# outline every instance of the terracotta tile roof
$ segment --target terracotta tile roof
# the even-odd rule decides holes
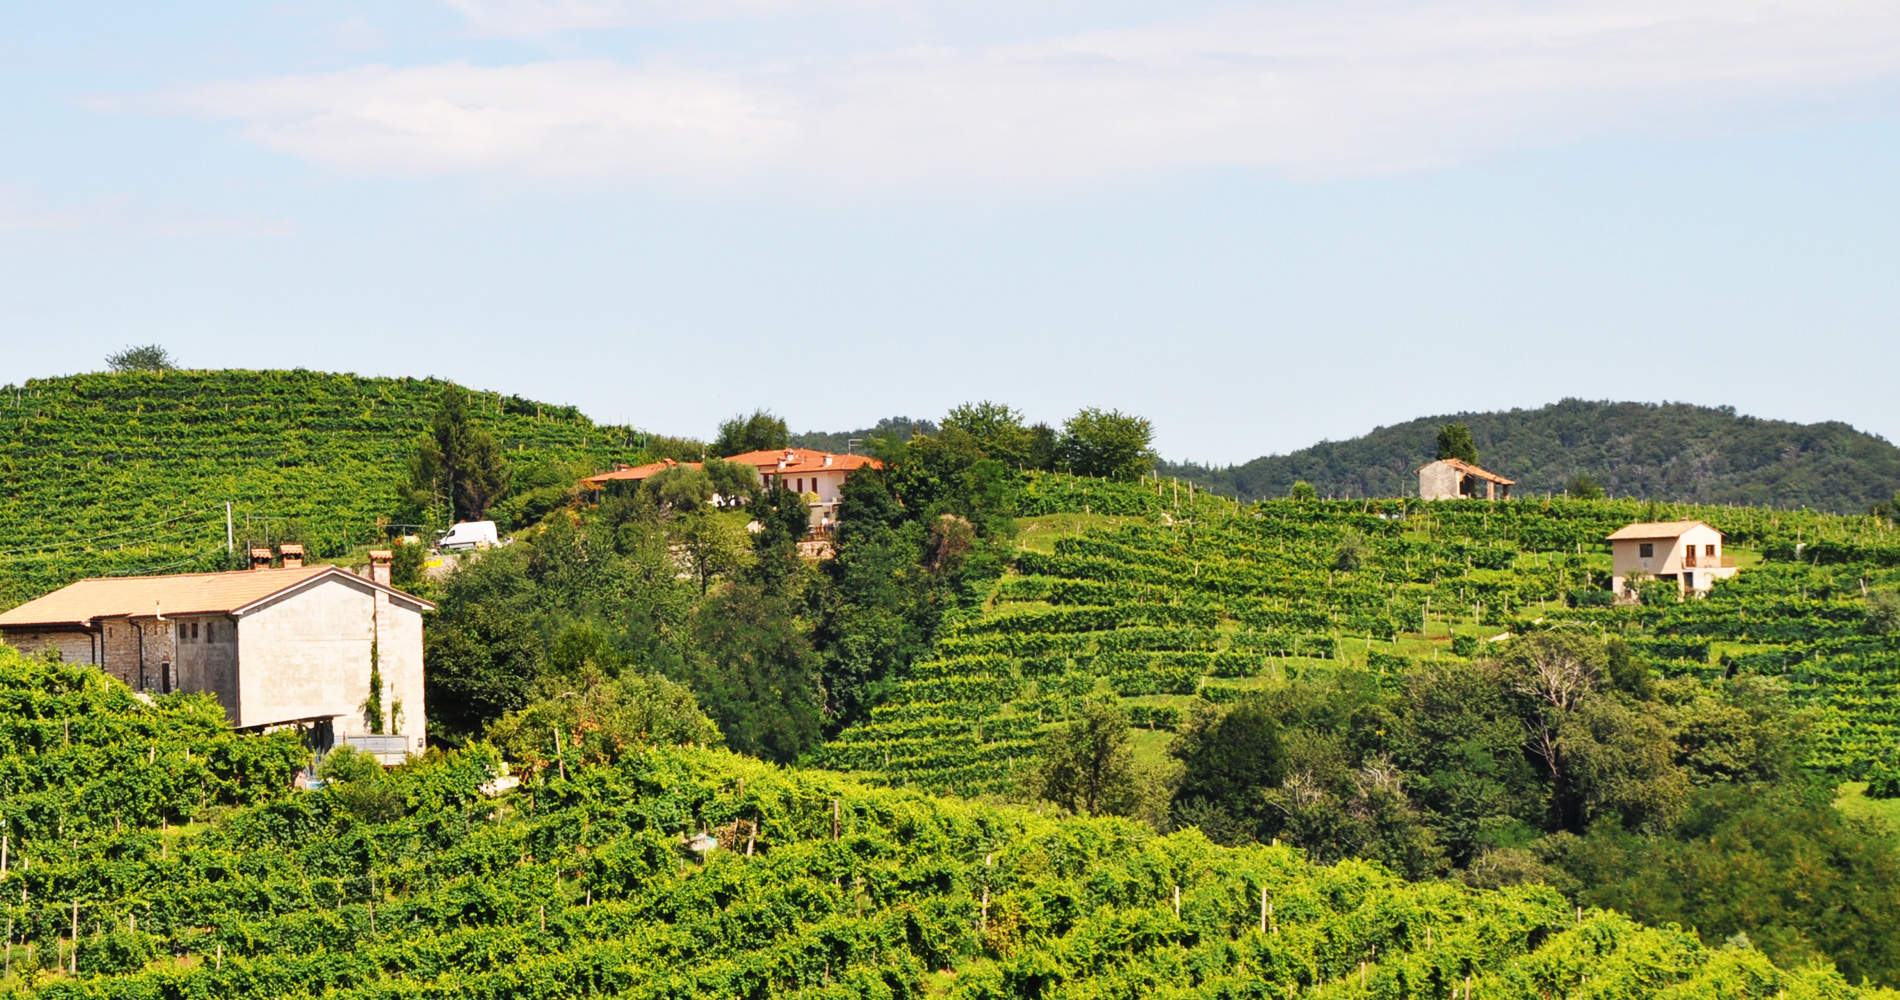
[[[683,466],[696,469],[701,467],[701,463],[693,462],[682,463],[669,459],[659,461],[636,467],[615,470],[583,479],[581,483],[597,486],[616,481],[625,481],[638,482],[667,469]]]
[[[153,616],[156,612],[171,615],[234,613],[288,590],[332,574],[343,575],[429,609],[434,605],[329,564],[291,569],[268,569],[160,576],[84,579],[0,614],[0,627],[82,624],[98,618]]]
[[[1502,485],[1516,485],[1515,481],[1455,458],[1448,458],[1439,460],[1421,467],[1416,472],[1435,464],[1447,464],[1459,472]]]
[[[1700,520],[1682,520],[1684,521],[1638,523],[1629,525],[1607,536],[1606,540],[1626,540],[1676,538],[1696,527],[1713,528]]]
[[[875,459],[860,455],[827,453],[811,449],[789,448],[780,450],[755,451],[727,457],[725,461],[749,464],[758,468],[762,474],[804,474],[826,471],[850,471],[865,467],[882,468],[882,463]]]

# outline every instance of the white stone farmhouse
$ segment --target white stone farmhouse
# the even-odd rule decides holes
[[[422,614],[434,605],[389,586],[389,552],[373,553],[368,577],[333,566],[303,566],[300,547],[284,546],[284,568],[271,568],[269,550],[254,550],[252,571],[82,580],[0,614],[0,639],[26,651],[55,647],[65,661],[94,664],[138,690],[156,693],[211,692],[236,728],[298,725],[312,728],[323,745],[372,734],[363,709],[370,696],[373,657],[383,685],[384,732],[401,738],[355,742],[372,746],[387,763],[425,747],[425,722]]]

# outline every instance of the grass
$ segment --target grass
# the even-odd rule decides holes
[[[1126,525],[1148,523],[1144,517],[1069,513],[1062,513],[1019,519],[1017,523],[1017,541],[1020,548],[1046,554],[1054,552],[1056,543],[1061,538],[1079,536],[1091,529],[1115,529]]]
[[[1900,799],[1870,799],[1865,796],[1866,782],[1847,782],[1839,786],[1834,804],[1839,811],[1852,818],[1881,820],[1896,830],[1900,830]]]

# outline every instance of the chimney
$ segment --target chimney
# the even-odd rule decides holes
[[[369,563],[369,579],[376,583],[386,586],[391,586],[392,572],[393,550],[372,550],[368,553]]]
[[[250,555],[251,569],[256,570],[270,569],[272,565],[272,554],[269,548],[254,547],[250,549]]]
[[[302,568],[304,561],[304,548],[301,544],[291,543],[279,544],[278,550],[281,557],[282,567],[286,569]]]

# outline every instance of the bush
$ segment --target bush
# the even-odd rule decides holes
[[[1900,799],[1900,766],[1892,762],[1882,762],[1873,765],[1869,773],[1869,782],[1865,793],[1866,797],[1876,799]]]
[[[1473,658],[1478,654],[1481,644],[1479,639],[1470,635],[1456,634],[1452,636],[1451,651],[1454,655],[1465,658]]]

